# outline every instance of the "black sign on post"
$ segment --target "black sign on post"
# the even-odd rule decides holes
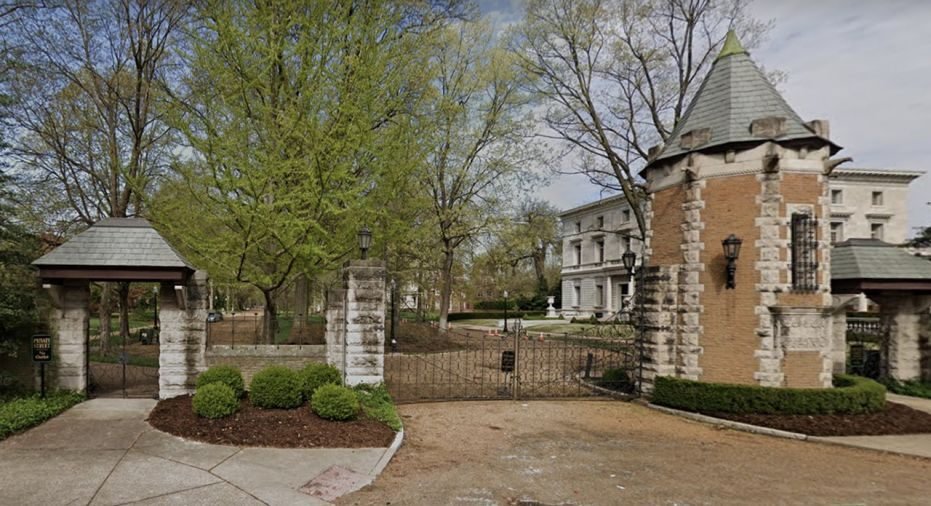
[[[52,336],[39,334],[41,335],[33,335],[32,342],[33,362],[51,362],[52,352]]]
[[[40,364],[41,376],[41,396],[44,398],[46,394],[45,368],[46,364],[51,361],[52,355],[52,337],[46,334],[33,335],[32,342],[33,361]]]
[[[511,350],[502,351],[501,360],[501,371],[507,373],[513,372],[515,364],[515,352]]]

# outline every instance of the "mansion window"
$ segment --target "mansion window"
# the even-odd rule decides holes
[[[834,243],[843,242],[844,238],[843,228],[844,226],[842,222],[832,222],[830,225],[830,237],[832,244]]]
[[[577,284],[573,286],[573,305],[575,306],[579,306],[581,302],[581,286]]]
[[[581,265],[582,261],[582,247],[580,243],[574,245],[575,255],[575,265]]]
[[[599,306],[603,306],[604,304],[604,286],[599,284],[600,285],[596,285],[596,305]]]
[[[602,230],[604,229],[604,217],[599,215],[596,219],[597,229]]]
[[[831,199],[831,204],[843,204],[843,194],[842,190],[835,189],[830,191]]]
[[[575,233],[581,233],[581,221],[577,221],[576,223],[575,221]]]
[[[803,213],[793,213],[791,217],[791,257],[792,289],[806,291],[812,291],[818,289],[817,276],[818,267],[817,256],[818,249],[817,240],[817,220],[809,214]]]
[[[628,209],[626,209],[622,211],[622,222],[626,223],[630,222],[631,216],[631,211]]]
[[[873,191],[872,194],[872,205],[875,206],[882,206],[883,204],[883,192],[881,191]]]
[[[872,223],[870,226],[870,236],[872,239],[883,240],[883,224],[879,223]]]
[[[622,236],[622,253],[626,251],[631,250],[632,245],[631,236],[629,235],[626,235]]]
[[[597,262],[601,263],[604,262],[605,256],[605,245],[604,240],[600,240],[596,242],[596,256]]]

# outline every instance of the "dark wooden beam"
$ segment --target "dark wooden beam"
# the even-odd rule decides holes
[[[831,285],[833,293],[856,293],[865,292],[892,291],[924,293],[931,293],[931,280],[901,280],[887,279],[883,280],[861,279],[855,279],[851,280],[832,280]]]
[[[94,281],[125,281],[148,282],[177,281],[185,281],[191,273],[190,269],[164,268],[98,268],[76,267],[39,267],[39,276],[43,282],[51,282],[69,279],[80,279]]]

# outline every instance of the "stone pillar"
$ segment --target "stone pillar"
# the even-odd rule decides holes
[[[842,374],[846,373],[847,352],[846,333],[847,328],[846,311],[846,306],[845,306],[834,312],[832,320],[832,350],[833,374]]]
[[[53,342],[53,353],[52,380],[50,384],[60,389],[84,392],[87,388],[87,353],[89,325],[89,302],[90,298],[89,281],[67,281],[62,285],[52,285],[49,293],[53,306],[50,317],[50,325]]]
[[[204,354],[206,345],[206,321],[208,310],[209,289],[206,273],[198,270],[185,285],[176,285],[181,289],[177,290],[175,283],[162,283],[160,288],[159,303],[160,339],[159,398],[166,399],[194,392],[196,375],[206,369]]]
[[[346,295],[346,290],[342,288],[329,290],[327,298],[325,339],[326,343],[326,359],[328,364],[334,366],[342,372],[345,371],[345,338],[346,322],[345,317]]]
[[[331,290],[327,313],[327,328],[326,335],[328,363],[340,369],[348,386],[364,383],[379,383],[384,381],[384,355],[386,303],[385,290],[386,270],[383,262],[376,260],[352,260],[343,269],[343,290]]]
[[[931,304],[931,296],[920,296],[910,293],[882,295],[874,298],[880,306],[880,321],[882,328],[887,329],[888,335],[881,350],[881,374],[902,381],[920,380],[931,358],[929,352],[927,326],[929,322],[928,309]]]
[[[641,388],[644,393],[652,392],[655,378],[659,376],[676,376],[676,325],[672,318],[676,315],[678,276],[678,270],[674,268],[653,266],[646,268],[643,286],[638,287],[632,321],[638,322],[639,316],[639,309],[636,304],[643,304],[643,323],[645,331],[643,377]]]

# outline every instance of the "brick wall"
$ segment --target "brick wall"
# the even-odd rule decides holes
[[[702,233],[705,246],[700,259],[707,266],[700,276],[704,289],[701,300],[704,309],[701,320],[703,331],[701,342],[703,353],[700,359],[703,381],[748,384],[757,384],[754,375],[759,366],[754,353],[758,345],[756,330],[758,320],[755,309],[760,298],[755,285],[760,282],[756,264],[758,252],[755,246],[760,235],[754,221],[760,213],[756,197],[760,192],[760,184],[755,175],[742,175],[708,180],[703,193],[705,207],[701,217],[705,227]],[[737,262],[736,289],[725,289],[727,263],[720,242],[733,233],[744,241]]]
[[[652,202],[652,227],[653,233],[650,246],[652,253],[650,260],[652,265],[667,266],[682,263],[683,259],[680,247],[682,239],[681,228],[684,218],[684,213],[682,206],[685,200],[685,188],[681,186],[674,186],[655,193]]]
[[[785,379],[785,386],[795,388],[821,388],[823,385],[819,377],[823,364],[822,352],[812,351],[788,351],[786,353],[783,368]]]
[[[326,345],[272,345],[238,346],[233,347],[221,345],[214,345],[206,348],[205,358],[208,367],[219,365],[231,365],[241,369],[247,388],[254,374],[263,368],[273,365],[285,366],[295,370],[303,368],[307,364],[311,362],[326,363]]]

